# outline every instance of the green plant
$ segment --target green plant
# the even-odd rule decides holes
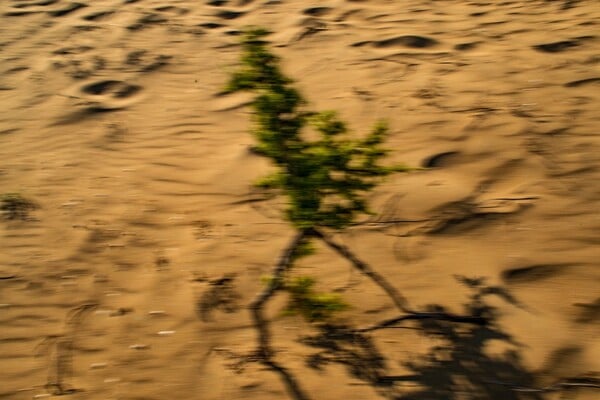
[[[364,196],[376,183],[376,179],[397,171],[407,171],[405,166],[384,167],[378,163],[387,152],[381,145],[388,134],[388,125],[380,120],[366,137],[359,139],[350,139],[346,124],[340,120],[335,111],[315,112],[306,109],[307,103],[298,91],[291,86],[292,80],[282,74],[278,65],[279,58],[267,50],[264,38],[270,32],[257,28],[246,31],[242,44],[244,53],[241,68],[233,73],[225,92],[252,91],[257,95],[252,103],[255,127],[252,132],[258,142],[255,152],[271,159],[276,168],[275,172],[257,182],[257,186],[267,189],[278,189],[288,197],[287,218],[297,227],[303,229],[317,227],[343,228],[353,221],[358,214],[369,212]],[[310,140],[303,135],[304,128],[310,128],[317,133],[318,139]]]
[[[291,296],[288,311],[296,311],[311,321],[323,320],[345,307],[338,296],[313,292],[314,279],[306,278],[286,282],[284,275],[297,259],[312,253],[311,241],[317,237],[342,256],[350,260],[356,268],[367,275],[385,290],[399,308],[403,307],[403,298],[380,276],[367,265],[359,260],[346,248],[333,242],[321,229],[344,229],[359,215],[369,213],[365,196],[375,185],[379,179],[393,172],[410,170],[404,166],[384,166],[379,163],[388,151],[381,146],[389,132],[387,124],[382,121],[377,122],[369,133],[361,138],[351,137],[345,124],[334,111],[315,112],[308,109],[308,103],[292,85],[293,81],[282,73],[279,67],[279,58],[268,50],[265,38],[270,32],[261,28],[247,29],[241,43],[243,50],[240,67],[232,73],[224,94],[247,90],[256,94],[252,102],[254,126],[252,132],[257,142],[253,152],[271,159],[275,172],[257,181],[256,186],[284,194],[288,199],[286,217],[298,231],[290,246],[283,253],[265,290],[251,306],[258,327],[261,332],[261,350],[265,359],[269,358],[267,323],[262,315],[262,307],[277,290],[288,290]]]
[[[280,290],[288,292],[289,296],[288,301],[281,315],[288,316],[300,315],[310,322],[327,322],[338,312],[346,310],[350,307],[342,298],[339,294],[333,293],[315,291],[316,279],[309,276],[298,276],[293,278],[285,279],[279,283]],[[274,277],[264,277],[263,282],[267,285],[272,285]]]
[[[334,314],[349,307],[337,294],[315,292],[315,280],[310,277],[288,278],[287,274],[299,258],[310,255],[313,251],[312,242],[319,240],[344,259],[383,290],[402,314],[398,317],[382,321],[370,327],[353,330],[358,333],[381,329],[409,320],[434,319],[464,323],[484,323],[481,317],[459,316],[443,312],[415,312],[410,308],[406,299],[381,275],[344,245],[337,243],[326,231],[332,229],[343,230],[353,223],[359,215],[371,213],[367,206],[366,196],[381,178],[393,172],[406,172],[412,170],[404,166],[386,166],[379,164],[388,151],[382,145],[389,132],[387,124],[381,120],[362,138],[354,138],[334,111],[316,112],[308,109],[308,103],[292,85],[292,80],[283,75],[279,67],[279,58],[268,50],[265,38],[270,32],[260,28],[253,28],[246,32],[241,43],[243,51],[240,67],[232,73],[224,94],[247,90],[255,94],[252,104],[254,125],[252,131],[257,143],[253,149],[254,153],[269,158],[274,166],[274,172],[256,182],[256,186],[286,195],[288,203],[285,216],[297,231],[290,243],[282,252],[264,288],[249,306],[258,334],[258,349],[250,358],[260,362],[280,375],[290,394],[295,400],[304,400],[309,398],[291,374],[276,361],[271,344],[271,331],[264,310],[266,303],[279,291],[287,291],[290,297],[284,313],[299,314],[311,322],[319,322],[323,328]]]
[[[393,172],[404,172],[412,170],[404,166],[386,166],[379,164],[388,151],[382,145],[388,134],[387,124],[381,120],[362,138],[353,137],[334,111],[317,112],[309,110],[307,102],[292,85],[293,81],[281,73],[279,66],[279,58],[268,50],[265,38],[270,32],[258,27],[246,31],[242,41],[243,54],[240,68],[233,72],[224,94],[240,91],[251,91],[256,95],[252,103],[254,124],[252,132],[257,142],[253,152],[270,159],[274,167],[274,172],[256,182],[256,186],[285,195],[289,201],[285,216],[295,229],[295,235],[281,254],[263,289],[249,306],[257,330],[258,350],[249,356],[248,360],[257,361],[279,374],[291,397],[297,400],[309,400],[309,396],[289,371],[277,361],[271,342],[271,331],[269,321],[265,315],[265,305],[279,291],[286,291],[290,297],[283,313],[301,315],[309,321],[320,323],[319,328],[326,332],[328,352],[337,346],[331,340],[358,340],[362,334],[392,327],[407,321],[432,321],[471,324],[481,326],[489,324],[491,318],[477,309],[467,310],[472,314],[460,315],[445,311],[441,306],[418,312],[411,308],[408,302],[386,279],[349,249],[332,238],[327,232],[332,229],[343,230],[356,221],[356,217],[370,212],[367,206],[366,196],[381,178]],[[289,277],[288,273],[299,258],[310,255],[314,250],[312,245],[317,239],[343,258],[385,292],[401,314],[366,327],[337,326],[327,320],[349,306],[337,294],[316,292],[315,279],[311,277]],[[375,374],[377,386],[381,384],[380,376]]]
[[[348,304],[344,302],[340,295],[333,293],[317,292],[313,289],[316,282],[314,278],[306,276],[299,276],[291,279],[283,284],[283,289],[289,293],[290,297],[288,302],[284,310],[284,315],[293,315],[300,314],[307,320],[311,322],[328,320],[336,313],[345,310],[349,308]]]
[[[36,209],[37,205],[32,201],[23,197],[23,196],[17,193],[8,193],[0,195],[0,209],[5,219],[13,220],[16,219],[26,220],[28,218],[29,212]]]

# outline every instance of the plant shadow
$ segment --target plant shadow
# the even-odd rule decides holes
[[[389,360],[383,352],[378,349],[372,334],[359,332],[347,326],[327,324],[319,326],[319,332],[315,335],[303,337],[300,342],[320,350],[307,358],[307,366],[320,370],[332,363],[344,365],[350,375],[370,385],[383,397],[398,400],[520,400],[524,399],[543,400],[541,392],[521,390],[534,385],[534,375],[525,368],[521,360],[519,344],[498,325],[499,310],[486,301],[491,296],[496,296],[515,306],[522,306],[504,289],[497,286],[488,286],[482,278],[456,277],[460,282],[469,287],[472,293],[465,307],[465,314],[485,317],[488,323],[484,325],[470,324],[459,324],[431,319],[416,320],[410,323],[424,335],[433,338],[438,344],[415,361]],[[501,354],[490,355],[485,351],[492,343],[505,345],[510,349]],[[399,362],[408,373],[402,375],[390,375],[390,362]],[[430,305],[427,311],[446,312],[441,305]]]

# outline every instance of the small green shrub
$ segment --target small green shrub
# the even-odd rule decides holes
[[[297,259],[313,252],[311,241],[317,238],[326,240],[321,228],[343,229],[355,220],[358,215],[369,213],[365,197],[381,178],[393,172],[408,171],[406,166],[382,166],[379,161],[389,152],[381,146],[390,132],[385,121],[378,121],[367,134],[360,137],[353,136],[335,111],[316,112],[308,109],[308,103],[292,85],[293,81],[281,72],[278,57],[269,51],[265,38],[270,32],[260,28],[253,28],[246,31],[241,43],[243,52],[240,65],[231,75],[224,94],[250,90],[255,96],[251,104],[254,125],[252,131],[257,143],[252,149],[255,154],[269,158],[275,170],[255,183],[257,187],[285,195],[288,199],[286,218],[294,225],[302,239],[293,245],[288,254],[284,256],[264,292],[252,305],[259,327],[265,323],[259,311],[267,299],[277,290],[284,290],[290,293],[290,300],[285,313],[299,313],[310,321],[324,320],[348,306],[336,294],[314,292],[314,279],[305,277],[288,280],[285,275]],[[379,276],[359,261],[359,269],[373,277]],[[333,248],[345,257],[349,257],[348,249]],[[391,294],[393,290],[383,284]],[[382,279],[374,278],[381,284]]]
[[[289,299],[283,311],[283,315],[290,316],[298,314],[310,322],[322,322],[330,320],[336,313],[348,309],[349,306],[338,293],[317,292],[314,288],[316,281],[313,277],[305,276],[297,276],[280,283],[279,290],[286,291],[289,295]],[[272,283],[274,277],[266,277],[262,280],[267,285]]]
[[[376,179],[392,172],[408,170],[403,166],[386,167],[378,163],[387,152],[381,145],[388,134],[388,125],[382,121],[378,122],[366,136],[360,139],[350,139],[346,124],[339,119],[335,111],[315,112],[306,109],[307,103],[298,91],[291,86],[292,80],[282,74],[279,68],[279,58],[268,51],[264,37],[270,33],[264,29],[256,28],[247,31],[242,42],[243,52],[241,67],[233,73],[225,92],[250,91],[256,94],[252,104],[254,123],[253,134],[258,142],[253,151],[271,159],[276,168],[275,172],[257,182],[257,186],[266,189],[278,189],[288,197],[287,218],[299,229],[318,227],[344,228],[359,214],[369,212],[364,196],[376,184]],[[317,134],[318,140],[308,140],[302,134],[303,130],[309,128]]]
[[[249,306],[258,336],[258,348],[252,355],[252,359],[260,362],[281,376],[291,397],[300,400],[308,399],[293,375],[275,359],[269,320],[265,314],[265,305],[278,291],[286,291],[290,297],[283,313],[300,315],[311,322],[325,322],[349,307],[338,294],[315,291],[315,278],[303,276],[290,278],[289,274],[297,260],[313,253],[312,242],[318,240],[343,258],[385,292],[402,315],[382,321],[370,327],[350,331],[350,338],[359,338],[358,334],[388,327],[410,320],[435,320],[482,325],[486,321],[480,316],[462,316],[435,310],[423,313],[414,311],[406,299],[387,279],[358,257],[346,246],[335,241],[328,232],[332,229],[342,230],[355,221],[358,215],[369,213],[366,202],[366,196],[380,178],[394,172],[404,172],[412,170],[404,166],[385,167],[379,163],[388,151],[381,146],[388,134],[388,125],[382,121],[377,122],[368,134],[358,139],[350,135],[345,124],[334,111],[317,112],[307,109],[307,102],[292,85],[292,80],[282,74],[279,68],[279,58],[268,51],[264,37],[270,33],[262,28],[247,30],[242,41],[243,54],[240,67],[231,76],[225,92],[249,91],[255,94],[252,104],[254,124],[252,132],[257,143],[252,149],[253,153],[270,159],[276,171],[254,183],[259,187],[284,194],[288,200],[286,216],[295,228],[295,235],[286,248],[282,251],[270,277],[264,280],[265,286]],[[321,327],[333,327],[329,323]],[[377,384],[382,383],[377,376]]]

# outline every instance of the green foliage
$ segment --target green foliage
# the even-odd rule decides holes
[[[256,187],[264,189],[275,189],[281,187],[284,181],[284,175],[279,172],[275,172],[261,178],[254,183]]]
[[[21,195],[17,193],[8,193],[0,195],[0,210],[4,218],[11,220],[18,219],[25,220],[28,218],[29,212],[37,208],[37,205],[32,201],[25,198]]]
[[[294,250],[292,254],[292,263],[293,263],[300,258],[308,256],[314,254],[315,250],[314,246],[310,240],[311,239],[307,237],[302,240]]]
[[[358,140],[348,138],[346,124],[340,120],[335,111],[317,112],[305,110],[307,103],[298,91],[291,86],[292,80],[283,75],[279,67],[279,58],[268,50],[264,37],[270,33],[264,29],[256,28],[247,31],[242,41],[243,53],[239,69],[232,74],[225,92],[250,91],[256,94],[252,104],[254,123],[253,133],[258,142],[255,152],[271,159],[277,168],[275,173],[258,182],[257,186],[267,189],[278,189],[288,196],[289,202],[287,217],[296,227],[303,229],[318,227],[343,228],[352,222],[358,214],[369,213],[364,196],[376,183],[376,178],[398,171],[407,171],[406,167],[385,167],[378,164],[387,151],[381,147],[388,134],[388,125],[379,121],[367,136]],[[303,128],[311,128],[319,134],[317,140],[306,140],[301,135]]]
[[[307,320],[311,322],[325,321],[329,319],[336,313],[347,309],[348,305],[342,299],[338,294],[331,293],[317,292],[314,290],[315,280],[310,277],[303,276],[294,278],[284,284],[283,289],[289,293],[290,297],[287,305],[284,311],[284,315],[301,315]]]
[[[314,287],[317,281],[313,278],[308,276],[300,276],[289,279],[280,278],[278,282],[278,290],[288,292],[289,296],[288,302],[283,310],[283,314],[288,316],[297,315],[301,316],[310,322],[321,322],[329,320],[337,313],[348,309],[349,305],[343,300],[341,296],[335,293],[319,292],[315,291]],[[270,285],[274,283],[275,277],[269,276],[264,276],[261,280],[264,285]]]

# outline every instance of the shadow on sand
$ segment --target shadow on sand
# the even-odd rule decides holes
[[[377,347],[371,334],[352,330],[349,326],[331,325],[321,325],[317,335],[302,337],[302,343],[320,350],[308,358],[307,363],[311,368],[320,369],[331,363],[343,364],[350,375],[374,387],[384,398],[408,400],[454,400],[465,399],[498,400],[543,399],[543,391],[525,390],[534,386],[534,377],[522,364],[518,350],[519,346],[497,323],[499,311],[485,301],[490,296],[497,296],[514,305],[521,306],[505,289],[486,285],[483,279],[458,278],[460,282],[470,287],[472,294],[465,307],[465,314],[485,317],[488,323],[483,325],[473,324],[458,324],[430,319],[410,322],[425,335],[435,338],[439,343],[417,361],[389,360]],[[509,345],[511,349],[500,355],[489,356],[484,350],[491,341],[499,341]],[[394,377],[388,373],[390,362],[398,362],[411,373]],[[445,312],[443,306],[431,305],[428,311]]]

